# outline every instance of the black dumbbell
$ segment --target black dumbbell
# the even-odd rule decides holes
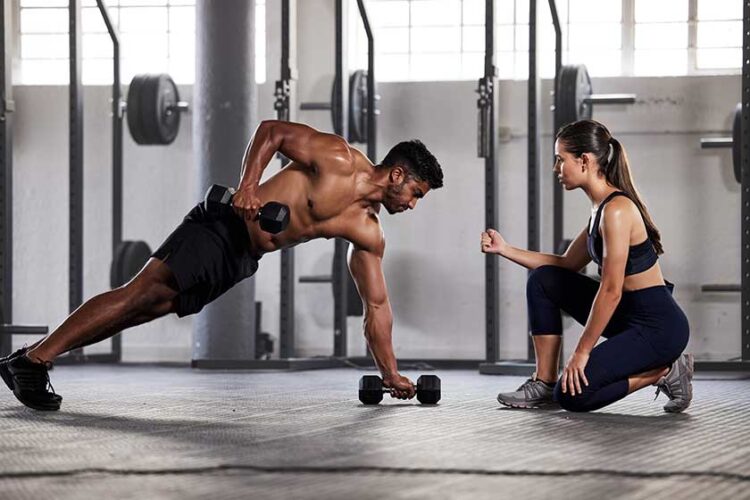
[[[260,210],[258,218],[261,229],[267,232],[275,234],[284,231],[290,222],[290,212],[288,206],[277,202],[267,202]],[[216,205],[230,205],[234,193],[234,189],[224,186],[214,184],[209,187],[204,197],[204,207],[208,210]]]
[[[389,393],[390,389],[383,387],[383,381],[379,376],[371,375],[361,377],[359,384],[359,399],[363,404],[368,405],[378,404],[383,398],[383,393]],[[435,404],[441,399],[441,382],[438,376],[432,375],[423,375],[418,378],[416,388],[418,401],[423,404]]]

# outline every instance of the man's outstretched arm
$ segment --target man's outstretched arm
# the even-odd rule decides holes
[[[303,124],[273,120],[265,120],[259,125],[247,146],[243,158],[240,182],[233,203],[236,209],[249,219],[255,218],[261,206],[255,193],[263,172],[278,151],[294,162],[317,169],[324,165],[351,164],[351,152],[347,143],[339,136],[322,132]]]
[[[385,386],[392,388],[392,396],[403,399],[412,398],[415,394],[414,386],[412,381],[398,373],[397,363],[392,346],[392,330],[393,318],[382,268],[382,250],[373,252],[354,246],[349,258],[349,267],[364,306],[364,335],[375,362],[382,375]]]

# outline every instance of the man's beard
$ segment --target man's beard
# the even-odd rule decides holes
[[[385,207],[389,214],[399,213],[401,206],[395,206],[394,199],[397,199],[397,196],[403,191],[404,183],[402,182],[401,184],[393,186],[389,186],[386,195],[383,205]]]

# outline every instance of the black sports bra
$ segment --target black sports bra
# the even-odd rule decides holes
[[[640,273],[649,269],[657,262],[658,257],[651,241],[648,235],[646,240],[638,244],[630,246],[625,271],[626,276]],[[587,244],[588,252],[592,259],[598,266],[598,272],[601,276],[601,269],[603,254],[603,238],[599,232],[599,226],[603,209],[606,204],[617,196],[625,196],[629,198],[627,194],[621,191],[617,191],[610,194],[606,199],[602,201],[597,210],[593,225],[590,224],[591,218],[589,221]]]

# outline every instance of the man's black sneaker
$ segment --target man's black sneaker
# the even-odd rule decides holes
[[[11,360],[23,355],[25,355],[28,350],[28,347],[24,346],[11,354],[0,358],[0,364],[4,364]],[[5,383],[12,392],[14,389],[12,378],[8,370],[0,370],[0,375]]]
[[[25,405],[31,408],[42,411],[55,411],[60,409],[62,397],[56,394],[50,382],[48,372],[52,365],[50,362],[44,363],[36,363],[24,356],[18,356],[0,364],[0,374],[4,379],[11,378],[13,385],[13,392],[16,398]]]

